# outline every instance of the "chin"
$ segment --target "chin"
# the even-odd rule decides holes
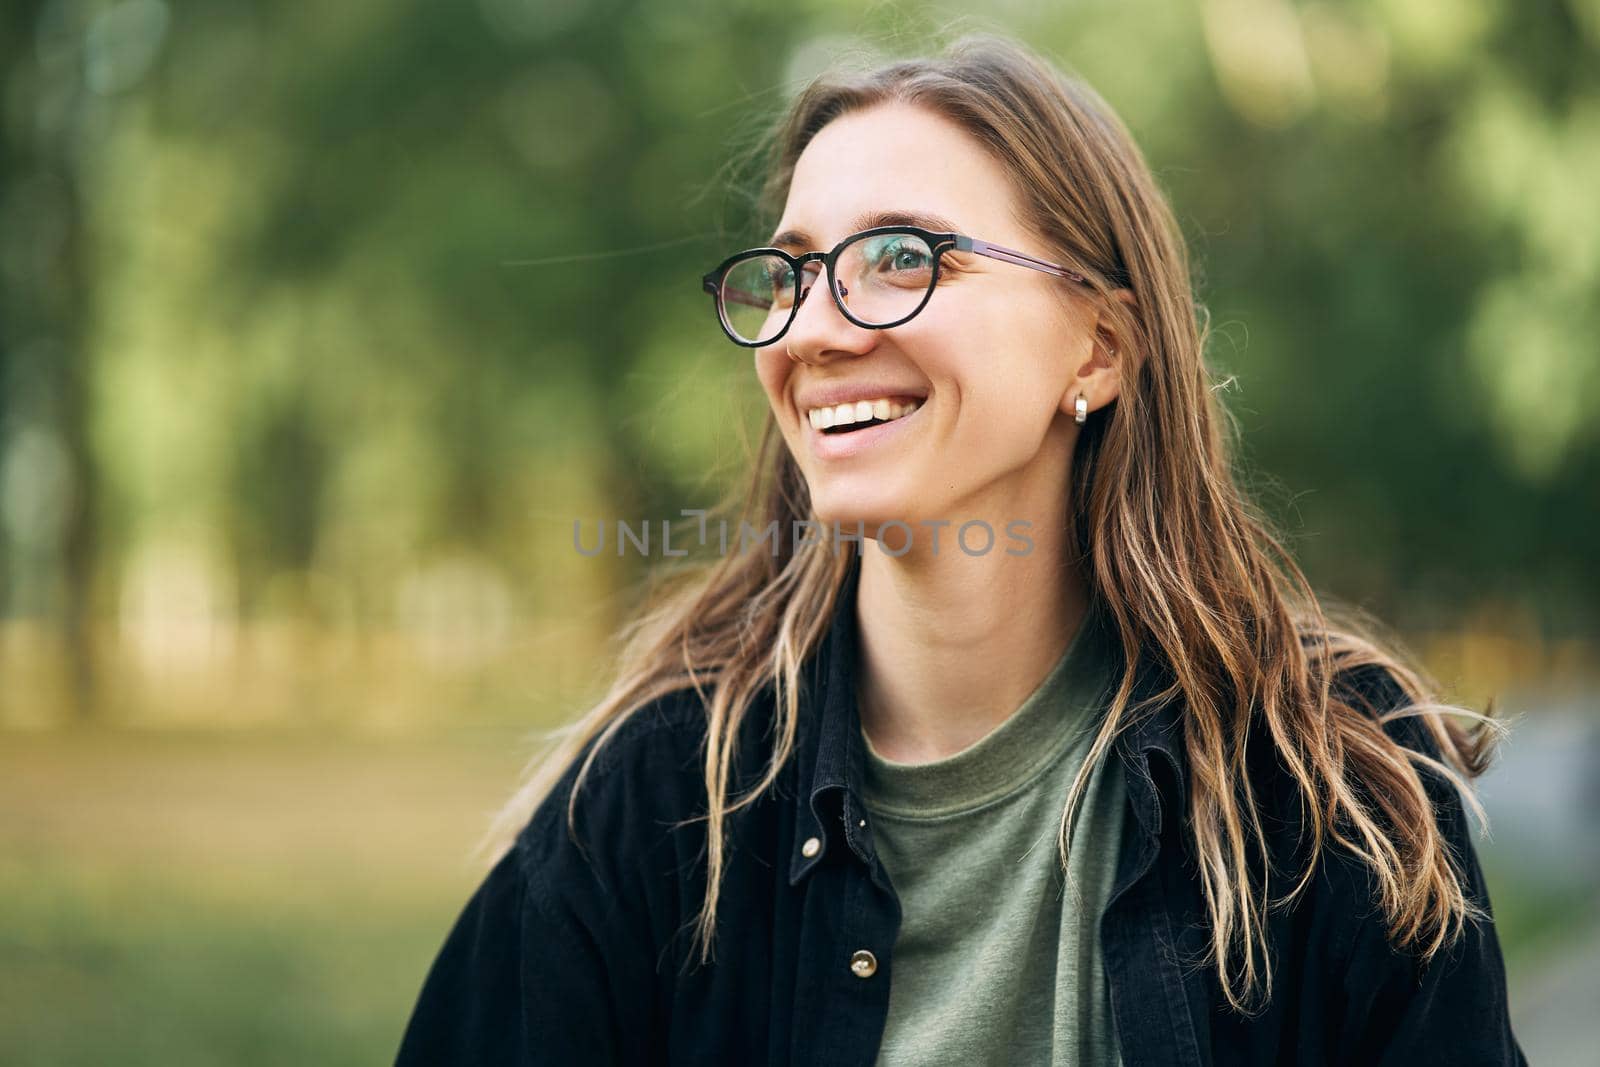
[[[851,546],[842,539],[844,535],[862,531],[866,537],[873,537],[881,525],[892,522],[903,523],[912,528],[914,534],[925,533],[917,527],[922,517],[919,508],[900,494],[880,491],[875,492],[847,493],[835,491],[813,495],[813,512],[831,537],[834,522],[838,524],[843,549]],[[887,535],[893,544],[900,544],[905,540],[906,530],[891,525]]]
[[[881,523],[896,519],[907,521],[904,508],[900,507],[895,500],[887,498],[881,494],[843,496],[839,494],[827,493],[813,496],[813,512],[817,519],[826,524],[839,523],[842,529],[853,532],[859,522],[869,533]]]

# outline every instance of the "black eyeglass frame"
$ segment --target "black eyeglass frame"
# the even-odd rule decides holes
[[[718,320],[726,335],[742,347],[762,347],[776,342],[786,334],[811,286],[802,286],[806,264],[820,261],[828,277],[828,289],[841,314],[854,325],[867,329],[886,329],[901,325],[917,315],[928,303],[937,285],[944,253],[951,250],[969,252],[1051,274],[1081,284],[1087,284],[1087,278],[1081,273],[1018,251],[953,232],[936,232],[912,225],[891,225],[871,228],[848,236],[827,252],[816,251],[797,256],[776,247],[757,248],[735,253],[703,276],[703,289],[711,295]],[[921,301],[907,315],[888,323],[867,323],[853,316],[846,305],[835,275],[835,266],[842,251],[849,245],[864,238],[895,233],[914,235],[927,244],[933,257],[933,274]],[[762,256],[778,256],[794,267],[795,291],[788,319],[780,330],[766,341],[746,341],[737,334],[727,320],[722,285],[727,272],[740,262]]]

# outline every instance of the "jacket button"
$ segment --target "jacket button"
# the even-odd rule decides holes
[[[850,969],[857,977],[865,979],[874,975],[877,969],[877,962],[874,954],[866,950],[857,950],[851,957]]]
[[[819,852],[821,848],[821,841],[816,837],[809,837],[803,844],[801,850],[803,856],[807,858],[815,857]]]

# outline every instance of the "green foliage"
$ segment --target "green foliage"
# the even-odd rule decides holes
[[[51,590],[74,589],[90,615],[118,613],[150,552],[203,558],[224,609],[250,618],[286,580],[338,590],[366,626],[391,622],[403,573],[464,552],[502,573],[522,614],[560,611],[540,590],[556,575],[589,566],[612,588],[638,564],[581,560],[567,547],[573,518],[658,519],[713,502],[741,465],[740,433],[764,413],[748,359],[721,339],[696,280],[718,257],[756,238],[749,149],[801,80],[852,46],[885,55],[922,49],[965,27],[1008,30],[1088,77],[1125,117],[1172,197],[1194,249],[1197,290],[1214,323],[1211,362],[1245,434],[1246,474],[1323,589],[1369,603],[1401,625],[1442,624],[1488,605],[1513,605],[1554,635],[1593,632],[1600,560],[1589,548],[1600,516],[1599,201],[1589,188],[1600,161],[1600,20],[1591,4],[1246,2],[1014,5],[983,21],[939,5],[809,6],[498,0],[456,6],[414,2],[55,3],[10,6],[12,28],[45,44],[9,53],[15,75],[5,157],[7,273],[0,285],[5,392],[0,398],[7,611],[55,616],[71,607]],[[36,219],[55,203],[59,249]]]

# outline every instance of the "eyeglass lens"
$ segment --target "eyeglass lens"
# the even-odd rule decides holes
[[[848,314],[864,325],[880,326],[898,322],[916,310],[926,297],[934,279],[934,256],[927,242],[913,233],[891,232],[856,238],[841,249],[834,270]],[[798,291],[792,263],[778,256],[763,255],[740,261],[726,272],[718,293],[719,313],[730,331],[746,343],[768,343],[782,331],[790,318]],[[807,264],[808,286],[815,280],[820,264]]]

